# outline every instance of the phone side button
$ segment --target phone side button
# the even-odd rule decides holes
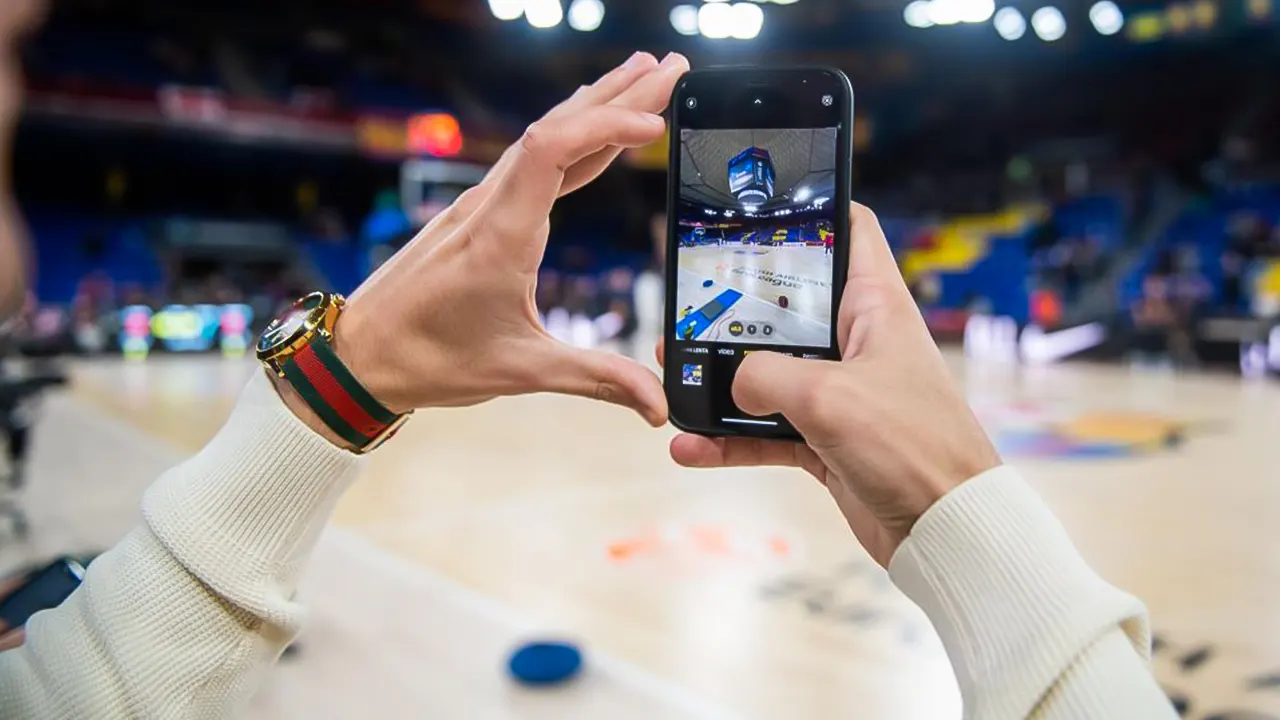
[[[770,426],[777,426],[778,422],[774,421],[738,418],[721,418],[721,422],[751,425]]]

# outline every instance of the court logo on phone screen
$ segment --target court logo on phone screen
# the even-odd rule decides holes
[[[684,364],[682,374],[683,384],[689,386],[702,386],[703,382],[703,366],[700,364]]]

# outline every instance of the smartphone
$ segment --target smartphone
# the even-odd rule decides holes
[[[24,626],[29,618],[37,612],[56,607],[66,600],[81,583],[85,570],[79,562],[70,558],[59,558],[43,568],[33,573],[25,583],[0,601],[0,621],[7,630]]]
[[[797,431],[781,416],[757,417],[744,413],[733,403],[731,387],[739,364],[752,351],[767,350],[809,359],[838,359],[835,322],[848,264],[853,95],[848,78],[836,69],[731,67],[694,71],[684,76],[673,92],[669,169],[664,380],[672,423],[683,430],[704,435],[799,439]]]

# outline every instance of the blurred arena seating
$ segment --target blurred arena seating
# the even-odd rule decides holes
[[[18,147],[18,181],[36,247],[38,303],[60,314],[84,316],[83,289],[109,285],[91,314],[104,316],[139,302],[157,312],[172,303],[252,303],[259,323],[294,290],[318,284],[348,292],[458,191],[406,202],[400,164],[407,156],[440,154],[483,167],[536,116],[624,52],[586,52],[573,62],[529,62],[527,38],[506,37],[485,62],[469,62],[452,28],[489,23],[485,4],[376,2],[376,13],[360,3],[334,2],[265,17],[248,0],[175,5],[152,0],[112,3],[66,0],[25,48],[31,111]],[[848,59],[859,101],[856,197],[876,209],[913,292],[942,338],[957,338],[971,315],[1009,318],[1020,326],[1102,322],[1126,328],[1151,276],[1170,280],[1197,317],[1266,317],[1274,312],[1280,156],[1273,131],[1280,101],[1257,70],[1269,47],[1263,35],[1245,35],[1233,49],[1210,42],[1184,52],[1149,52],[1139,45],[1084,40],[1069,74],[1032,61],[1012,44],[958,68],[896,16],[853,32],[867,47]],[[598,183],[565,199],[555,215],[547,265],[557,279],[539,296],[540,307],[593,314],[620,307],[625,284],[656,266],[647,225],[664,201],[664,149],[639,151]],[[427,116],[453,123],[457,147],[415,146],[414,120]],[[786,14],[790,29],[808,28],[806,48],[837,48],[853,40],[824,33],[815,14]],[[653,14],[624,3],[615,10],[644,29]],[[1139,100],[1114,113],[1111,98],[1132,91]],[[103,320],[104,335],[114,338],[123,323]],[[988,82],[992,63],[1001,67],[1002,85]],[[252,245],[229,237],[242,231],[262,241]]]

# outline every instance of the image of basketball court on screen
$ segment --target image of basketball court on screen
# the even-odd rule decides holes
[[[677,263],[676,338],[692,341],[826,347],[830,344],[834,240],[836,128],[749,130],[682,130]]]

